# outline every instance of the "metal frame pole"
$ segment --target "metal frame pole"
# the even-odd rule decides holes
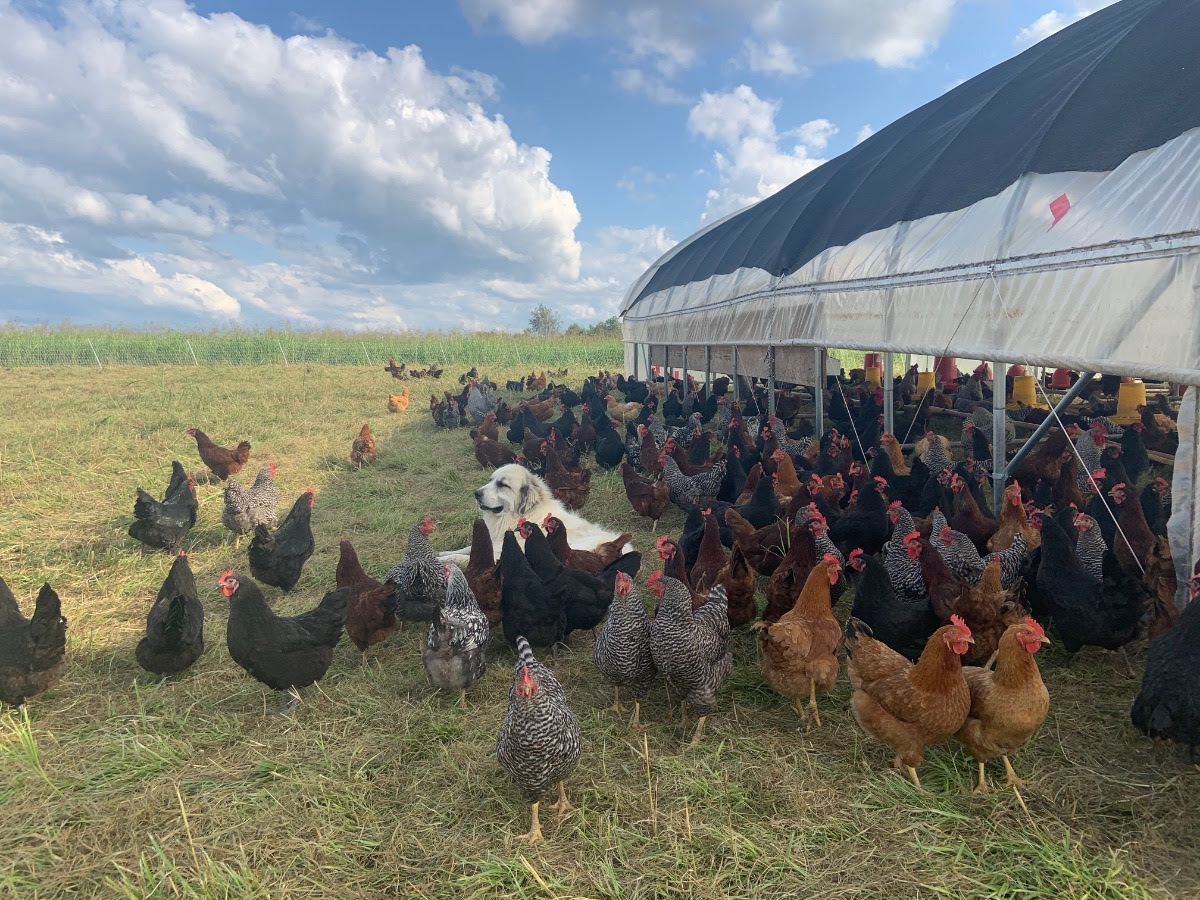
[[[768,390],[768,409],[769,415],[774,416],[776,413],[776,384],[775,361],[775,348],[772,346],[767,348]]]
[[[1082,372],[1075,383],[1063,396],[1054,408],[1055,415],[1050,415],[1046,417],[1018,450],[1004,468],[1004,476],[1006,481],[1012,472],[1034,448],[1039,441],[1051,428],[1057,424],[1056,416],[1061,416],[1070,405],[1087,387],[1095,377],[1095,373],[1089,372]]]
[[[740,380],[738,374],[739,354],[737,345],[733,345],[732,350],[732,374],[734,394],[734,402],[741,402]]]
[[[992,446],[993,452],[992,466],[993,492],[993,513],[998,515],[1001,508],[1006,478],[1006,393],[1004,388],[1005,382],[998,374],[1003,370],[1004,364],[992,361],[992,387],[993,395],[992,402],[993,424]]]
[[[815,358],[814,415],[814,427],[816,436],[818,440],[823,436],[824,428],[824,393],[826,381],[826,365],[827,353],[826,348],[819,347],[814,349]]]
[[[663,367],[664,379],[664,399],[665,401],[666,386],[669,385],[670,379],[670,346],[666,344],[663,345],[664,353],[664,363]]]
[[[632,377],[634,381],[638,380],[639,365],[640,345],[637,343],[633,343],[633,358]]]
[[[883,369],[881,383],[884,394],[883,399],[884,430],[890,433],[894,432],[894,392],[893,355],[891,351],[886,351],[883,355]]]
[[[710,392],[711,394],[712,378],[711,346],[706,345],[705,350],[705,390],[706,398]]]
[[[683,387],[682,392],[685,396],[688,391],[689,380],[688,379],[688,356],[689,347],[685,344],[683,348],[682,377],[682,381]]]

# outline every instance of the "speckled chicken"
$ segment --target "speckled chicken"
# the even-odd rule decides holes
[[[278,522],[277,510],[279,499],[279,491],[275,482],[276,464],[272,462],[261,467],[252,486],[248,489],[233,477],[228,478],[224,491],[224,505],[221,522],[236,535],[248,533],[260,524],[272,529]]]
[[[605,619],[597,629],[593,650],[593,658],[597,669],[604,679],[613,685],[614,701],[609,710],[619,713],[627,711],[620,699],[620,688],[625,687],[634,696],[634,711],[630,727],[640,725],[640,699],[644,697],[653,679],[655,671],[650,648],[650,623],[644,605],[634,589],[632,579],[621,571],[616,578],[613,600]]]
[[[385,587],[392,596],[397,617],[404,620],[430,622],[446,591],[446,576],[444,567],[438,560],[428,537],[436,529],[432,518],[427,516],[411,528],[404,558],[387,573],[384,581]]]
[[[181,552],[175,560],[147,616],[146,632],[135,649],[136,659],[143,669],[163,677],[181,672],[188,668],[202,655],[204,647],[203,629],[204,621],[204,609],[198,597],[194,579],[186,554]]]
[[[662,577],[655,582],[654,589],[660,598],[658,610],[651,626],[651,654],[655,665],[664,676],[675,695],[679,696],[700,715],[692,741],[693,745],[702,738],[707,717],[717,709],[717,693],[732,672],[732,655],[729,648],[729,627],[726,592],[717,585],[708,593],[708,602],[693,612],[691,590],[676,578]]]
[[[315,549],[315,542],[311,528],[311,512],[315,498],[311,487],[298,497],[289,513],[274,531],[270,530],[266,525],[258,524],[248,552],[249,564],[252,575],[261,582],[279,587],[286,592],[291,590],[299,580],[304,565]]]
[[[61,614],[60,598],[47,582],[38,593],[33,616],[27,620],[21,613],[15,598],[5,582],[0,577],[0,701],[19,708],[29,698],[45,691],[61,677],[65,669],[65,648],[67,621]]]
[[[560,822],[573,808],[567,800],[564,781],[577,765],[581,754],[581,740],[579,723],[569,707],[564,690],[553,674],[534,657],[528,642],[519,636],[516,642],[518,656],[506,712],[500,727],[495,753],[500,765],[516,783],[526,801],[531,804],[531,828],[522,838],[532,843],[543,839],[539,816],[539,798],[557,783],[558,801],[550,808],[558,813]]]
[[[430,682],[439,689],[459,692],[459,703],[466,705],[466,689],[482,678],[486,668],[485,650],[489,636],[488,621],[480,608],[463,572],[455,566],[448,565],[444,567],[447,585],[444,601],[435,612],[427,632],[423,661]]]
[[[711,469],[692,476],[684,476],[672,457],[666,456],[664,460],[663,476],[666,483],[671,501],[686,512],[693,506],[706,506],[711,504],[719,491],[725,475],[726,463],[722,458]]]

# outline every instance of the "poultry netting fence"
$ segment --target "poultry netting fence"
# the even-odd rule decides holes
[[[293,365],[297,364],[383,366],[392,358],[413,367],[454,365],[504,367],[570,367],[618,370],[623,366],[623,349],[619,339],[491,333],[483,334],[354,335],[330,333],[258,332],[211,333],[95,331],[36,331],[0,329],[0,368],[73,366],[246,365]]]

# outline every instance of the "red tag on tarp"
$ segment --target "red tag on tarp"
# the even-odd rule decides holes
[[[1049,208],[1054,220],[1051,226],[1051,228],[1071,209],[1071,204],[1066,194],[1064,193],[1050,202]]]

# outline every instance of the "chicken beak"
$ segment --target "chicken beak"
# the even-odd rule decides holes
[[[1051,640],[1043,634],[1039,639],[1039,643],[1042,644],[1047,645],[1051,644]]]
[[[975,644],[975,640],[973,636],[969,636],[964,639],[966,643],[971,644]]]

